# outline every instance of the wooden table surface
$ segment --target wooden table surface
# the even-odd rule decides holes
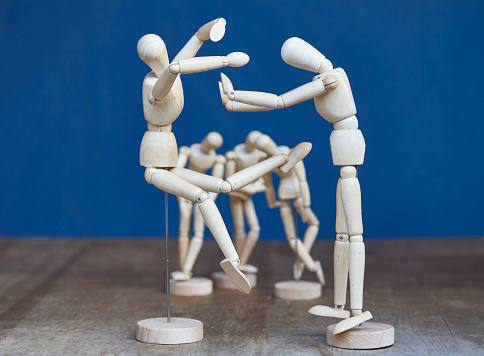
[[[164,240],[89,239],[73,240],[39,239],[0,239],[0,355],[194,355],[199,354],[240,355],[401,355],[484,355],[484,239],[472,239],[374,240],[366,238],[367,259],[364,308],[372,312],[374,321],[388,323],[395,327],[396,345],[385,349],[368,351],[351,351],[329,347],[325,340],[326,327],[336,320],[309,315],[306,311],[315,304],[332,305],[332,241],[317,242],[311,253],[322,261],[328,284],[323,290],[323,297],[313,301],[289,301],[274,299],[271,294],[274,282],[291,279],[293,254],[285,242],[261,242],[256,248],[251,262],[260,268],[258,286],[248,295],[233,291],[216,291],[210,296],[192,298],[172,296],[172,316],[196,318],[204,323],[204,339],[198,343],[173,346],[150,345],[137,342],[134,333],[136,322],[148,318],[166,316]],[[214,241],[208,238],[202,249],[201,257],[194,267],[197,276],[210,276],[223,257]],[[177,268],[176,241],[171,241],[171,268]],[[311,273],[305,272],[303,280],[316,280]]]

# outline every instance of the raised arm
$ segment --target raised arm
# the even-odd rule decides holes
[[[198,51],[201,47],[204,42],[209,39],[213,41],[213,42],[217,42],[223,38],[225,31],[226,22],[224,18],[218,18],[202,26],[173,59],[173,62],[176,62],[180,60],[195,57]]]
[[[321,74],[316,77],[312,82],[308,83],[279,96],[274,94],[262,92],[234,90],[231,82],[228,77],[221,73],[222,92],[226,95],[228,102],[233,101],[232,105],[224,104],[229,111],[264,111],[288,107],[304,101],[312,99],[331,90],[337,89],[338,81],[334,76]],[[246,104],[237,107],[235,103]],[[244,105],[250,105],[248,107]]]
[[[203,42],[209,39],[215,42],[219,41],[224,35],[226,22],[224,18],[219,18],[208,23],[201,27],[176,56],[167,68],[165,68],[153,88],[151,97],[149,99],[151,103],[158,101],[162,101],[170,91],[179,74],[185,74],[196,73],[221,68],[226,66],[237,67],[245,65],[249,61],[249,57],[245,53],[239,52],[233,52],[226,56],[195,57]]]

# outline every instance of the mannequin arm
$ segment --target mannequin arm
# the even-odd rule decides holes
[[[224,93],[222,84],[223,83],[219,82],[219,88],[222,101],[223,105],[225,106],[228,111],[245,112],[255,112],[272,110],[273,109],[253,105],[241,103],[235,101],[229,100],[226,94]]]
[[[148,98],[152,104],[156,101],[162,101],[170,91],[175,81],[180,74],[187,74],[203,72],[227,66],[238,67],[245,65],[249,61],[249,57],[244,52],[233,52],[226,56],[217,56],[190,58],[184,59],[171,63],[170,65],[163,73],[157,81],[152,90],[152,97]]]
[[[217,155],[217,157],[214,165],[212,168],[212,176],[218,178],[223,178],[224,176],[224,166],[226,162],[225,156],[221,155]],[[208,193],[211,199],[214,200],[216,199],[218,195],[217,193],[210,192]]]
[[[186,165],[191,153],[190,148],[186,146],[183,146],[179,148],[179,153],[177,162],[176,167],[184,168]]]
[[[218,18],[202,26],[192,37],[174,58],[172,62],[176,62],[183,59],[195,57],[198,51],[201,47],[204,41],[210,39],[214,42],[220,41],[219,40],[224,37],[226,21],[222,18]]]
[[[280,206],[280,202],[277,201],[273,184],[272,177],[271,173],[269,172],[263,176],[264,183],[266,187],[265,194],[267,203],[270,208],[274,208]]]
[[[330,90],[334,90],[338,85],[337,79],[330,75],[325,76],[321,76],[317,79],[309,83],[303,85],[284,94],[278,96],[274,94],[254,91],[246,91],[234,90],[231,81],[223,74],[221,74],[222,88],[224,93],[227,97],[227,99],[236,102],[251,105],[257,107],[265,108],[265,110],[270,110],[287,107],[312,99]]]
[[[306,173],[304,165],[302,161],[299,161],[294,167],[295,172],[297,177],[299,181],[299,185],[301,194],[302,202],[303,200],[304,207],[310,207],[311,203],[310,191],[309,188],[308,183],[306,179]]]
[[[177,61],[172,62],[169,67],[169,71],[173,74],[188,74],[202,72],[228,66],[235,67],[239,67],[247,64],[249,60],[249,56],[242,52],[233,52],[226,56],[217,56],[201,57],[181,59]]]
[[[188,59],[192,59],[197,53],[204,41],[210,39],[215,42],[219,41],[224,36],[226,21],[221,17],[202,26],[175,57],[172,63],[172,65]],[[183,74],[184,73],[176,70],[174,70],[171,65],[161,76],[157,81],[152,91],[152,94],[149,99],[152,104],[156,101],[162,101],[170,91],[179,74]],[[188,73],[201,72],[205,70],[197,70]],[[230,58],[225,65],[230,65]],[[211,68],[205,69],[208,70]]]
[[[226,154],[227,164],[226,162],[225,176],[227,177],[233,175],[236,171],[236,155],[234,151],[228,151]]]

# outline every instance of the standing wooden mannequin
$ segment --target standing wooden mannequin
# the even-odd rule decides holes
[[[195,58],[196,54],[205,40],[219,41],[225,33],[225,19],[219,18],[201,27],[170,63],[165,44],[159,36],[151,34],[143,36],[139,41],[137,46],[139,57],[153,70],[144,78],[142,95],[144,115],[148,125],[148,129],[143,138],[140,150],[140,164],[146,168],[145,175],[146,180],[161,190],[197,203],[203,218],[226,258],[220,264],[235,286],[244,293],[250,293],[250,284],[244,274],[238,269],[239,257],[234,247],[219,211],[214,202],[206,191],[216,193],[222,192],[227,193],[241,188],[268,172],[287,163],[289,170],[297,161],[296,156],[278,155],[229,177],[225,180],[182,168],[176,168],[178,157],[178,150],[174,134],[171,132],[172,124],[178,117],[183,109],[184,99],[180,75],[216,69],[229,65],[235,67],[245,65],[249,59],[246,54],[238,52],[225,56],[201,57]],[[201,323],[197,324],[197,333],[193,333],[192,337],[179,339],[180,328],[168,328],[161,318],[155,318],[157,325],[138,323],[137,338],[141,341],[157,343],[181,343],[201,340],[199,332]],[[303,144],[300,151],[307,151]],[[171,339],[170,334],[176,335]],[[152,335],[156,335],[155,342]]]
[[[332,63],[321,53],[305,41],[295,37],[287,40],[282,46],[281,55],[284,61],[292,66],[317,73],[312,82],[303,85],[283,95],[277,95],[259,92],[234,90],[231,81],[222,74],[222,88],[221,92],[223,104],[230,111],[261,111],[287,107],[313,98],[317,112],[325,119],[333,124],[334,129],[330,138],[333,163],[341,167],[337,189],[336,236],[334,259],[335,291],[334,309],[327,307],[319,307],[310,311],[319,315],[346,318],[331,329],[331,335],[335,335],[358,325],[372,317],[370,312],[363,312],[363,288],[365,257],[365,250],[363,240],[363,228],[361,212],[361,194],[357,174],[357,166],[363,164],[365,148],[365,141],[359,128],[354,101],[347,75],[342,68],[333,69]],[[349,273],[352,317],[344,309],[346,302],[346,293],[348,274]],[[367,348],[390,346],[394,340],[387,337],[385,345],[374,342],[366,342]],[[359,334],[352,331],[351,338],[356,341]],[[333,346],[343,345],[331,339]]]

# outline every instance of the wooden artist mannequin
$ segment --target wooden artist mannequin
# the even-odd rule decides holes
[[[253,273],[257,273],[258,269],[254,266],[247,263],[258,240],[260,232],[260,227],[252,197],[255,193],[265,191],[266,188],[261,179],[248,185],[244,191],[239,191],[230,193],[230,204],[233,221],[234,231],[234,239],[235,247],[240,255],[240,262],[239,269],[244,272]],[[263,134],[258,131],[252,131],[248,135],[244,143],[236,145],[233,150],[226,153],[227,162],[226,167],[226,175],[229,176],[241,170],[249,167],[265,159],[267,155],[263,152],[256,148],[256,141]],[[244,223],[244,216],[249,227],[249,231],[246,235]]]
[[[179,202],[180,217],[178,247],[179,249],[180,271],[172,272],[171,276],[175,280],[188,280],[192,275],[192,270],[203,244],[205,225],[200,210],[197,205],[193,210],[193,202],[179,196],[178,200]],[[185,146],[180,147],[178,161],[176,167],[184,167],[188,164],[187,168],[195,172],[204,173],[211,169],[211,176],[221,178],[224,176],[224,165],[226,161],[225,156],[216,154],[216,149],[220,148],[223,143],[223,137],[217,132],[211,132],[199,143],[193,144],[189,147]],[[188,235],[192,211],[193,211],[193,238],[189,240]],[[210,198],[215,201],[218,193],[208,192]]]
[[[178,159],[178,149],[174,134],[171,132],[172,124],[178,117],[183,109],[184,98],[180,75],[217,69],[228,65],[238,67],[246,64],[249,59],[247,55],[240,52],[232,53],[227,56],[195,57],[202,44],[209,39],[216,42],[222,38],[225,32],[225,19],[219,18],[202,26],[170,63],[165,44],[159,36],[151,34],[145,35],[139,40],[137,48],[139,56],[152,70],[144,79],[142,94],[144,115],[148,125],[148,129],[143,138],[140,149],[140,164],[146,168],[145,177],[147,181],[166,193],[170,193],[198,204],[201,214],[225,257],[221,265],[234,285],[242,292],[249,293],[251,286],[244,274],[238,269],[239,258],[217,207],[207,192],[226,193],[240,189],[270,171],[278,167],[290,169],[310,151],[310,143],[304,143],[298,146],[298,152],[289,156],[277,155],[224,179],[218,178],[184,168],[176,167]],[[175,344],[199,341],[203,336],[203,324],[197,320],[181,318],[170,319],[169,312],[167,318],[153,318],[140,321],[137,325],[136,336],[139,341],[164,344]]]
[[[266,186],[266,197],[269,207],[273,208],[279,206],[285,233],[290,246],[298,255],[299,259],[295,262],[293,270],[295,280],[300,280],[305,266],[307,266],[310,271],[315,272],[317,278],[322,285],[326,285],[323,272],[320,262],[313,259],[309,253],[317,236],[319,229],[319,221],[311,209],[311,200],[309,188],[306,178],[306,173],[303,161],[299,161],[290,171],[284,173],[279,170],[274,171],[280,178],[279,186],[277,194],[279,201],[277,200],[273,185],[271,172],[263,176],[264,182]],[[282,153],[288,154],[291,150],[286,146],[277,146],[275,142],[267,135],[261,135],[256,142],[256,147],[270,156]],[[291,201],[293,201],[294,207],[297,212],[308,225],[302,242],[297,236],[291,205]]]
[[[359,182],[357,176],[357,166],[363,164],[365,149],[365,142],[362,134],[358,127],[355,104],[347,76],[342,68],[334,69],[332,63],[322,54],[308,43],[298,38],[292,37],[282,45],[281,54],[284,61],[294,67],[317,73],[312,81],[282,95],[249,91],[234,90],[231,81],[222,74],[222,101],[228,111],[262,111],[288,107],[307,100],[314,99],[317,112],[326,120],[334,125],[330,139],[330,143],[334,165],[341,166],[340,177],[337,187],[336,234],[334,257],[334,275],[335,281],[334,308],[319,306],[311,311],[318,315],[345,318],[334,327],[333,335],[335,335],[352,328],[371,318],[370,312],[363,312],[363,288],[365,257],[365,250],[363,240],[363,228],[361,210],[361,195]],[[349,275],[351,307],[353,317],[345,310],[348,273]]]

